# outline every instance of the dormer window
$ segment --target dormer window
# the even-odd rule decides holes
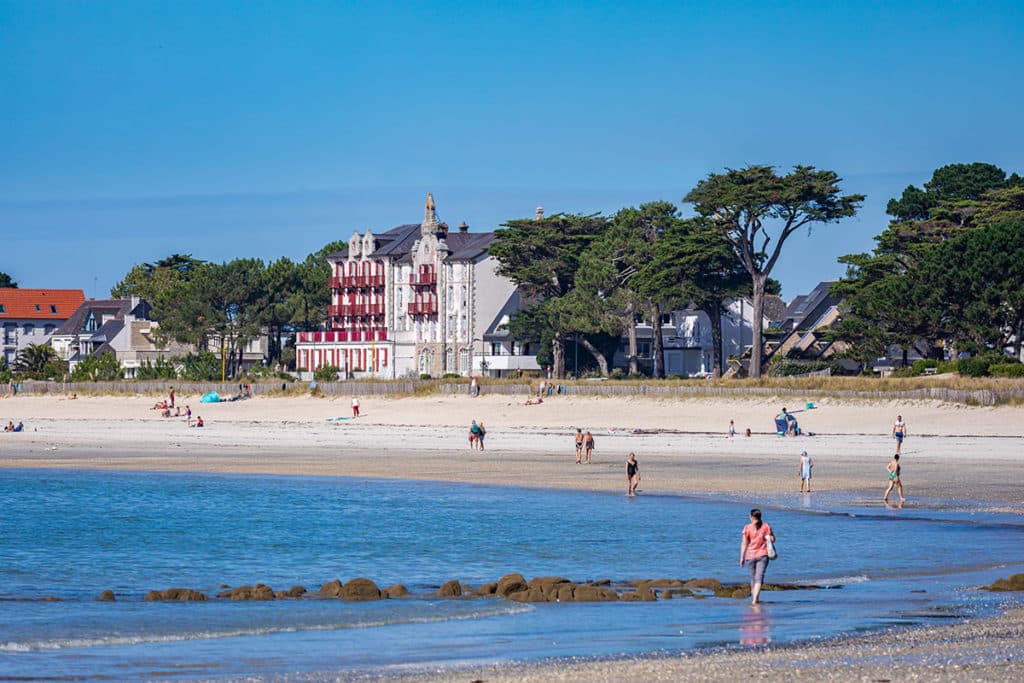
[[[0,314],[6,313],[6,312],[4,304],[0,304]]]
[[[97,321],[92,313],[90,313],[86,321],[85,325],[84,330],[90,332],[94,331],[98,329]]]
[[[57,306],[55,305],[50,305],[50,313],[53,314],[57,314]]]
[[[40,312],[41,311],[41,307],[40,304],[35,304],[35,310],[36,312]]]

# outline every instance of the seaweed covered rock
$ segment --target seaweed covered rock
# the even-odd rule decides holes
[[[378,587],[372,580],[365,578],[354,578],[342,585],[339,596],[342,600],[353,601],[364,601],[377,600],[381,599],[381,593]]]
[[[702,578],[698,579],[692,579],[684,583],[683,586],[690,589],[696,588],[714,591],[721,590],[722,586],[721,582],[719,580],[712,578]]]
[[[390,599],[406,597],[410,594],[407,588],[404,584],[395,584],[381,590],[382,597]]]
[[[992,584],[984,589],[996,592],[1003,592],[1024,591],[1024,574],[1018,573],[1005,578],[997,580]]]
[[[526,580],[521,574],[515,573],[511,573],[502,577],[498,582],[496,588],[496,594],[506,598],[512,593],[528,590],[529,586]]]
[[[98,599],[99,601],[112,602],[117,600],[113,591],[108,589],[103,591]]]
[[[153,590],[148,592],[144,598],[145,601],[204,601],[208,600],[207,596],[201,592],[196,590],[180,588],[171,588],[164,590]]]
[[[333,580],[325,583],[318,589],[317,593],[320,595],[330,597],[337,597],[341,593],[342,583],[338,578]]]
[[[436,595],[439,597],[459,597],[463,595],[463,589],[459,581],[453,578],[441,586]]]
[[[275,594],[272,588],[262,583],[258,583],[253,586],[243,586],[235,588],[219,593],[217,597],[238,601],[266,601],[275,599]]]
[[[308,591],[302,586],[294,586],[285,591],[276,591],[274,596],[278,599],[299,598]]]

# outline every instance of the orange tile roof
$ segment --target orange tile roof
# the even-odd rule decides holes
[[[40,319],[63,320],[69,318],[85,300],[83,289],[36,289],[0,288],[0,320],[21,319]]]

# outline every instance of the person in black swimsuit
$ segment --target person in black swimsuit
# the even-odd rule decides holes
[[[576,464],[581,464],[584,445],[584,437],[581,429],[577,428],[575,439]]]
[[[639,473],[638,464],[636,460],[635,454],[631,452],[626,463],[627,465],[626,471],[627,475],[627,497],[634,497],[639,482]]]

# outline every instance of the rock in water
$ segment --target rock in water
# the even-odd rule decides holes
[[[402,584],[395,584],[382,590],[382,596],[385,598],[400,598],[408,596],[409,592],[406,586]]]
[[[262,601],[275,599],[275,594],[272,588],[258,582],[255,586],[242,586],[219,593],[217,597],[239,601],[248,600],[253,600]]]
[[[1024,574],[1014,574],[1007,578],[997,580],[992,584],[986,588],[986,590],[998,592],[1024,591]]]
[[[508,597],[511,593],[528,590],[529,586],[526,580],[521,574],[515,573],[511,573],[502,577],[498,582],[496,589],[496,593],[503,597]]]
[[[302,586],[294,586],[286,591],[275,591],[275,598],[280,599],[295,598],[299,598],[308,591]]]
[[[342,584],[338,578],[334,580],[330,581],[323,584],[318,591],[318,594],[326,596],[336,597],[340,595]]]
[[[341,587],[340,598],[349,601],[364,601],[377,600],[381,599],[381,593],[378,587],[373,581],[366,578],[355,578],[347,582]]]
[[[155,590],[148,592],[144,598],[145,601],[205,601],[208,599],[206,595],[197,590],[178,588],[172,588],[164,590]]]
[[[437,596],[442,597],[458,597],[463,594],[463,590],[459,580],[453,579],[441,586],[437,593]]]
[[[116,601],[115,593],[111,590],[104,590],[101,594],[99,601],[107,601],[109,602]]]

